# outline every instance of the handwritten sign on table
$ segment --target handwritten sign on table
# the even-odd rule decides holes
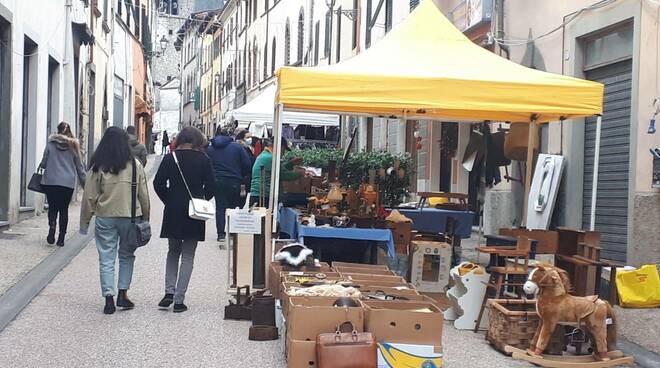
[[[262,217],[260,214],[251,212],[246,210],[240,210],[234,211],[229,215],[229,233],[248,234],[253,234],[257,235],[261,234]]]

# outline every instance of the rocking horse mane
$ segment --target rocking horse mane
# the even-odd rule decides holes
[[[568,272],[563,269],[554,267],[556,268],[555,269],[558,273],[563,284],[566,292],[569,293],[573,290]]]

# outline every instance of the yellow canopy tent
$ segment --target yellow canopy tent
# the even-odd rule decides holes
[[[333,65],[313,67],[282,67],[277,71],[278,85],[277,103],[274,128],[274,156],[278,157],[281,143],[280,134],[282,110],[329,112],[351,115],[383,116],[410,119],[428,119],[487,120],[521,122],[542,122],[602,114],[603,84],[565,76],[533,70],[507,60],[474,44],[445,17],[432,1],[426,0],[404,20],[373,46],[354,57]],[[273,174],[271,180],[271,205],[277,203],[278,195],[276,182],[279,178],[279,160],[273,160]],[[530,139],[538,133],[536,129],[530,129]],[[528,184],[531,180],[531,170],[527,171]],[[528,169],[533,155],[528,154]]]

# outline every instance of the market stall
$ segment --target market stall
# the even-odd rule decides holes
[[[266,130],[273,127],[273,105],[276,99],[277,88],[275,84],[271,84],[264,88],[259,95],[244,105],[227,113],[227,116],[238,122],[241,127],[249,127],[250,132],[254,135],[261,138],[266,136]],[[301,124],[322,127],[335,127],[339,126],[339,116],[336,114],[311,113],[288,111],[283,115],[283,123],[295,126]]]
[[[409,120],[451,120],[466,123],[477,121],[501,121],[529,125],[525,184],[526,194],[530,192],[535,156],[534,148],[539,139],[538,124],[597,115],[597,135],[600,131],[603,96],[603,84],[526,68],[500,57],[474,44],[450,23],[431,1],[425,1],[407,18],[376,44],[357,56],[333,65],[301,68],[283,67],[277,72],[278,86],[274,118],[275,158],[281,154],[281,130],[285,113],[290,111],[330,113]],[[411,316],[410,305],[384,302],[374,303],[361,301],[365,316],[364,330],[378,340],[427,346],[440,345],[440,336],[428,336],[420,341],[404,327],[396,324],[386,332],[369,323],[382,311],[378,318],[385,321],[393,315]],[[414,241],[411,251],[420,261],[412,263],[411,278],[423,285],[429,279],[435,279],[434,285],[446,285],[449,272],[448,246],[432,238]],[[525,236],[518,236],[515,249],[492,249],[497,257],[514,258],[502,267],[491,267],[488,288],[496,286],[496,296],[501,294],[503,281],[512,273],[526,277],[531,268],[529,261],[533,240]],[[278,204],[280,160],[273,160],[270,201],[271,209]],[[303,344],[292,340],[287,345],[293,347],[287,354],[290,364],[303,354]],[[594,166],[594,184],[591,205],[595,206],[599,148],[597,139]],[[395,164],[387,164],[385,175],[397,176],[399,169]],[[312,331],[309,337],[331,332],[331,325]],[[284,328],[296,328],[295,315],[288,315]],[[295,300],[297,304],[313,313],[315,304]],[[364,185],[376,185],[371,174],[363,173]],[[334,209],[343,198],[320,203]],[[543,165],[552,170],[553,157],[546,157]],[[400,216],[403,224],[409,223],[411,212]],[[314,347],[310,344],[305,350],[312,359]],[[484,322],[481,309],[475,328]],[[538,240],[536,250],[540,252],[545,243]],[[344,193],[347,203],[352,195],[347,188]],[[488,294],[476,295],[476,301],[483,295],[485,306]],[[386,277],[372,276],[371,283]],[[511,329],[502,328],[504,338]],[[334,197],[331,188],[326,198]],[[277,222],[278,212],[272,221]],[[533,336],[535,328],[529,328]],[[536,204],[542,208],[546,203]]]

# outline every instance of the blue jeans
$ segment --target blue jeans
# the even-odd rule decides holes
[[[236,179],[230,178],[221,178],[216,179],[216,191],[215,195],[216,207],[216,228],[218,237],[225,237],[225,219],[226,209],[233,209],[237,207],[243,207],[246,198],[240,196],[242,182]]]
[[[134,253],[136,249],[136,245],[130,242],[130,238],[129,233],[131,225],[131,218],[118,217],[114,218],[108,217],[96,217],[95,236],[99,259],[100,283],[103,296],[111,296],[115,295],[115,262],[119,253],[119,266],[118,289],[123,290],[129,289],[131,283],[135,258]]]

